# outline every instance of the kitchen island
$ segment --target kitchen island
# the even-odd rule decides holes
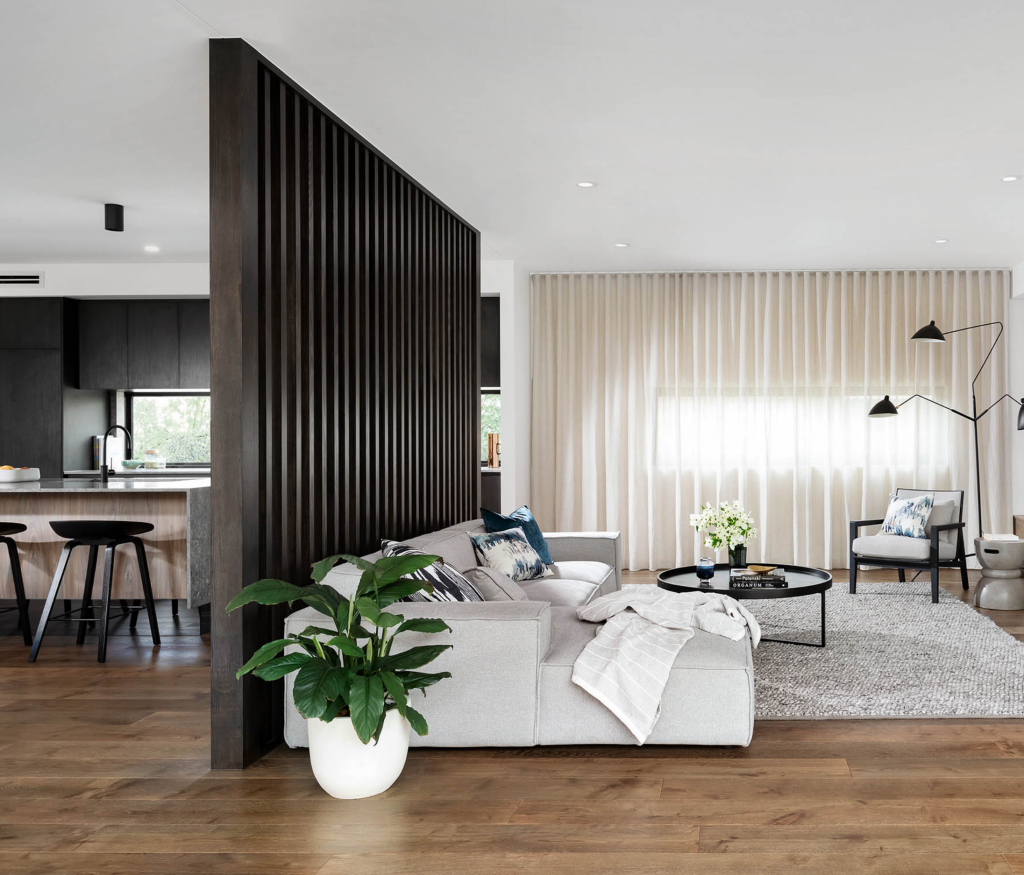
[[[118,477],[107,482],[83,479],[43,480],[32,482],[0,483],[0,521],[25,524],[28,530],[16,536],[27,599],[45,599],[64,543],[50,528],[49,521],[82,519],[143,521],[153,524],[154,530],[141,536],[146,548],[154,599],[185,599],[190,608],[210,602],[210,572],[211,568],[209,478],[181,479]],[[123,548],[116,550],[112,597],[120,599],[143,598],[134,551]],[[81,599],[89,550],[75,549],[60,591],[60,598]],[[6,550],[0,557],[0,598],[14,599],[14,589]]]

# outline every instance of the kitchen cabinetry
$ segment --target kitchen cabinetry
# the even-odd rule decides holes
[[[85,389],[204,389],[209,387],[209,301],[134,300],[130,301],[81,301],[79,311],[79,387]]]

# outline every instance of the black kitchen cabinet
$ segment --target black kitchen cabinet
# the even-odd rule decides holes
[[[83,389],[207,389],[210,382],[209,301],[132,300],[128,301],[79,301],[78,386]]]
[[[128,387],[128,301],[80,301],[78,323],[79,349],[78,387],[82,389],[123,389]]]
[[[482,297],[481,304],[481,387],[493,388],[500,387],[500,297]]]
[[[179,388],[178,323],[178,305],[176,301],[129,301],[128,306],[128,348],[127,389],[160,389]]]
[[[178,319],[179,341],[178,355],[179,367],[179,389],[208,389],[210,385],[210,309],[208,300],[190,300],[178,302]]]
[[[0,349],[59,349],[61,345],[62,300],[58,298],[0,298]]]
[[[0,465],[8,464],[17,467],[39,467],[42,478],[58,478],[63,476],[62,352],[58,349],[0,349]],[[57,318],[58,332],[61,323]]]

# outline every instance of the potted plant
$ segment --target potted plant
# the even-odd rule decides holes
[[[425,718],[408,704],[409,691],[425,688],[451,676],[449,672],[427,673],[419,671],[451,645],[420,646],[394,653],[395,638],[405,631],[435,633],[451,630],[441,619],[409,618],[384,610],[407,595],[432,588],[429,583],[405,576],[438,561],[438,556],[408,555],[371,561],[339,553],[314,564],[311,577],[314,583],[301,587],[281,580],[263,579],[244,588],[227,606],[228,613],[248,603],[272,605],[302,601],[324,613],[332,626],[309,626],[302,632],[264,644],[237,672],[238,679],[250,671],[262,680],[274,681],[296,671],[292,697],[298,710],[308,721],[311,767],[320,786],[335,798],[362,798],[383,792],[399,777],[407,756],[410,728],[422,736],[429,730]],[[321,581],[339,560],[346,560],[363,572],[352,600]]]
[[[742,567],[746,565],[746,543],[757,537],[758,532],[754,525],[754,517],[745,511],[738,499],[731,504],[725,501],[717,509],[713,505],[701,506],[699,512],[690,515],[690,525],[699,531],[707,532],[703,545],[716,550],[727,547],[730,567]]]

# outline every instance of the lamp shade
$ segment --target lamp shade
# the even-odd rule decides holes
[[[921,328],[912,336],[911,340],[915,341],[930,342],[945,342],[946,338],[940,329],[938,328],[933,320],[928,325]]]
[[[876,403],[869,412],[869,417],[886,417],[898,415],[898,408],[891,401],[887,394],[883,400]]]
[[[1021,407],[1019,411],[1017,423],[1017,430],[1024,430],[1024,397],[1021,400]]]

